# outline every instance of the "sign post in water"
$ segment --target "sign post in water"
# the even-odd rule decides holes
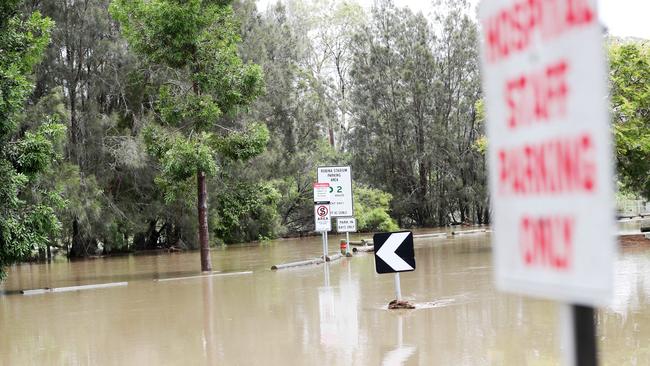
[[[479,12],[482,31],[482,65],[483,87],[486,102],[489,174],[493,212],[493,241],[496,285],[500,290],[556,300],[565,305],[563,325],[569,334],[565,339],[567,353],[565,363],[583,365],[596,363],[593,307],[607,303],[611,298],[613,283],[613,264],[616,252],[614,212],[612,143],[608,111],[607,69],[603,49],[602,29],[598,22],[596,0],[483,0]],[[577,333],[592,334],[577,338]]]
[[[317,168],[317,174],[318,182],[314,186],[327,184],[329,188],[329,194],[328,198],[330,213],[331,217],[354,217],[354,211],[352,189],[352,174],[350,166],[327,166]],[[324,245],[327,246],[327,231],[324,234]],[[349,239],[347,244],[349,248]],[[316,191],[313,193],[316,195]]]
[[[323,260],[327,260],[328,248],[327,235],[331,228],[331,219],[330,202],[329,183],[314,183],[313,186],[314,203],[315,231],[321,233],[323,249]]]
[[[349,236],[350,232],[357,232],[356,223],[356,218],[337,218],[337,232],[342,233],[343,231],[346,235],[346,256],[348,256],[350,252],[350,238]]]
[[[327,260],[328,251],[327,236],[328,233],[331,229],[331,217],[330,208],[329,204],[323,203],[319,203],[314,206],[315,226],[315,231],[321,232],[322,236],[323,248],[323,260]]]

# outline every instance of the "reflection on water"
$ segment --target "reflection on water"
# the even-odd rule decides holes
[[[352,277],[351,262],[346,259],[339,263],[327,263],[322,266],[324,275],[323,287],[318,288],[319,310],[320,344],[325,348],[334,350],[340,353],[338,361],[342,363],[350,363],[359,344],[359,323],[358,319],[359,303],[359,281]],[[335,287],[331,286],[330,266],[339,266],[339,285]]]
[[[433,365],[544,365],[559,363],[556,304],[496,292],[492,283],[489,236],[482,234],[440,239],[415,239],[418,271],[401,274],[403,297],[419,305],[417,311],[385,311],[386,305],[394,296],[393,275],[376,275],[372,254],[363,254],[322,265],[273,272],[268,269],[273,264],[318,256],[322,251],[319,238],[271,242],[262,246],[231,247],[212,251],[214,268],[225,273],[250,271],[254,273],[159,282],[154,279],[197,275],[199,252],[13,266],[1,290],[10,295],[0,296],[0,365]],[[604,365],[650,365],[650,251],[638,249],[624,251],[616,266],[616,295],[612,304],[598,313],[600,348]],[[53,287],[125,281],[129,286],[86,291],[28,296],[12,294],[21,289]],[[330,251],[336,251],[337,237],[332,237]]]
[[[214,300],[214,290],[213,292],[214,283],[210,278],[200,279],[202,283],[203,311],[203,350],[204,357],[208,364],[212,365],[216,364],[217,359],[217,333],[215,329],[216,320],[215,319],[216,304]]]
[[[634,218],[632,219],[622,219],[618,221],[618,225],[619,233],[626,234],[639,233],[641,227],[645,227],[650,226],[650,218]]]
[[[384,357],[382,361],[382,366],[399,366],[404,365],[411,356],[416,352],[416,346],[404,345],[403,342],[403,315],[399,314],[397,317],[397,345],[395,349],[387,353]]]

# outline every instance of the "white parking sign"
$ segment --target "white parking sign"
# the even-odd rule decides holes
[[[354,218],[337,218],[337,232],[343,233],[344,232],[355,232],[357,231],[356,224],[356,219]]]
[[[318,204],[314,206],[315,222],[315,231],[320,232],[326,232],[331,231],[331,219],[330,206],[326,204]]]
[[[352,185],[352,177],[351,168],[348,166],[333,166],[329,167],[318,167],[317,174],[319,183],[329,183],[331,211],[332,217],[350,217],[354,216],[353,208]]]
[[[616,251],[614,213],[612,147],[608,110],[607,71],[603,49],[603,33],[599,24],[595,0],[530,1],[526,0],[491,0],[482,2],[479,15],[483,30],[482,71],[487,117],[489,177],[493,210],[493,238],[496,282],[498,289],[586,305],[600,305],[610,300],[613,283],[613,264]]]

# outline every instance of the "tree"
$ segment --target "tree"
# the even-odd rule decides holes
[[[65,150],[65,161],[50,178],[54,185],[59,186],[69,203],[59,216],[64,226],[64,237],[70,258],[97,254],[99,245],[103,244],[105,253],[115,246],[111,228],[129,221],[122,212],[126,210],[132,220],[135,213],[120,206],[120,197],[130,202],[132,197],[128,197],[128,173],[144,165],[138,155],[133,153],[136,140],[133,132],[137,130],[128,118],[130,110],[139,110],[139,99],[128,96],[136,82],[131,81],[135,62],[133,56],[127,52],[125,45],[108,13],[109,0],[60,1],[56,0],[30,1],[43,14],[54,20],[56,24],[52,31],[52,41],[45,54],[44,60],[37,69],[36,88],[33,99],[43,98],[54,93],[62,96],[66,111],[64,120],[69,127]],[[138,181],[138,198],[142,200],[152,196],[145,194],[147,186]],[[130,93],[146,98],[147,93],[139,89],[137,93]],[[152,175],[141,171],[133,176],[145,177]]]
[[[487,211],[483,157],[473,146],[480,135],[480,126],[477,122],[475,106],[480,94],[478,58],[477,26],[467,13],[467,2],[445,1],[445,12],[436,14],[433,25],[421,14],[413,14],[410,10],[397,8],[392,1],[379,1],[372,11],[372,19],[354,38],[355,51],[351,70],[353,115],[351,150],[354,158],[354,165],[360,168],[360,176],[371,186],[391,193],[395,198],[392,209],[401,226],[443,225],[468,221],[483,222]]]
[[[57,157],[57,145],[65,132],[64,127],[53,119],[25,122],[23,113],[25,101],[33,90],[32,76],[34,67],[41,59],[50,38],[50,33],[53,23],[36,12],[30,13],[23,13],[19,11],[20,0],[3,1],[0,7],[0,280],[6,275],[4,267],[16,261],[23,260],[30,256],[34,250],[44,248],[51,237],[60,230],[60,224],[54,213],[56,207],[63,203],[57,193],[40,188],[39,181],[42,173],[46,171]]]
[[[650,66],[650,46],[646,43],[613,43],[609,49],[610,61],[611,98],[613,124],[616,146],[616,156],[619,179],[623,184],[624,188],[647,199],[650,199]]]
[[[249,181],[270,182],[279,195],[274,208],[279,216],[279,231],[295,234],[313,230],[312,185],[316,178],[316,167],[321,164],[345,164],[348,157],[335,151],[328,141],[328,128],[330,117],[336,114],[333,102],[325,100],[323,84],[314,76],[309,63],[312,51],[309,33],[313,26],[283,3],[277,3],[262,14],[255,11],[255,4],[252,0],[241,3],[237,12],[241,20],[243,41],[241,47],[241,53],[244,58],[263,66],[267,93],[256,100],[248,114],[242,116],[243,119],[264,121],[271,133],[268,149],[245,170],[239,165],[227,172],[234,177]]]
[[[343,152],[347,141],[349,106],[348,94],[350,81],[349,72],[354,51],[352,38],[356,32],[366,20],[364,10],[359,4],[337,0],[311,1],[292,0],[288,2],[289,13],[293,19],[293,25],[304,37],[308,37],[308,42],[303,43],[304,57],[301,61],[304,71],[308,74],[312,82],[323,112],[324,121],[330,146]]]
[[[119,22],[131,48],[140,54],[145,55],[150,62],[170,69],[170,79],[160,89],[156,107],[156,118],[161,126],[150,126],[144,134],[149,152],[160,161],[162,171],[157,181],[169,192],[168,201],[173,201],[173,193],[179,185],[187,187],[188,180],[196,176],[197,182],[197,201],[199,236],[201,251],[201,267],[204,272],[212,270],[209,249],[207,194],[207,176],[216,174],[218,167],[215,157],[221,155],[237,160],[246,160],[262,152],[268,139],[268,131],[261,125],[252,125],[242,132],[233,132],[224,136],[214,132],[215,128],[224,127],[218,123],[226,116],[232,116],[263,92],[262,70],[254,64],[244,64],[237,54],[237,45],[239,38],[233,11],[229,1],[190,0],[186,1],[162,0],[116,0],[111,3],[110,12]]]

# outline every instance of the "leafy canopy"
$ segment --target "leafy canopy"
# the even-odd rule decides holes
[[[269,136],[268,131],[263,124],[253,124],[240,131],[220,124],[248,105],[263,92],[264,87],[261,68],[257,65],[243,62],[238,54],[239,28],[230,1],[184,0],[114,0],[110,7],[111,14],[120,22],[122,31],[134,51],[145,56],[150,63],[165,66],[166,83],[160,87],[155,107],[155,118],[159,125],[149,125],[144,132],[144,140],[150,154],[159,160],[161,168],[160,174],[155,180],[164,191],[166,203],[176,200],[181,193],[188,191],[190,179],[199,171],[214,176],[219,169],[218,159],[246,160],[261,153],[265,149]],[[221,131],[230,131],[225,134],[217,133],[217,128]]]
[[[613,125],[616,143],[616,150],[619,178],[626,189],[650,200],[650,52],[650,48],[647,44],[629,43],[610,46],[610,70]]]
[[[263,86],[261,68],[257,65],[244,63],[237,54],[237,45],[240,39],[233,11],[228,1],[210,1],[192,0],[184,1],[162,0],[116,0],[111,3],[110,12],[121,24],[122,32],[136,52],[147,56],[151,62],[164,65],[184,72],[177,81],[161,88],[157,105],[160,115],[161,122],[174,126],[187,125],[200,129],[210,127],[222,114],[236,112],[236,108],[247,105],[262,92]],[[194,96],[189,93],[193,87]]]
[[[18,132],[26,99],[33,90],[32,74],[34,66],[39,63],[50,38],[50,31],[54,23],[37,12],[22,15],[19,11],[19,1],[13,0],[3,2],[0,6],[0,280],[6,275],[4,269],[6,265],[25,259],[35,250],[46,246],[51,236],[60,230],[60,224],[55,214],[55,208],[62,206],[63,202],[58,194],[40,188],[38,183],[40,175],[48,169],[57,156],[55,145],[60,142],[65,133],[65,127],[53,120],[43,121],[34,131]]]

